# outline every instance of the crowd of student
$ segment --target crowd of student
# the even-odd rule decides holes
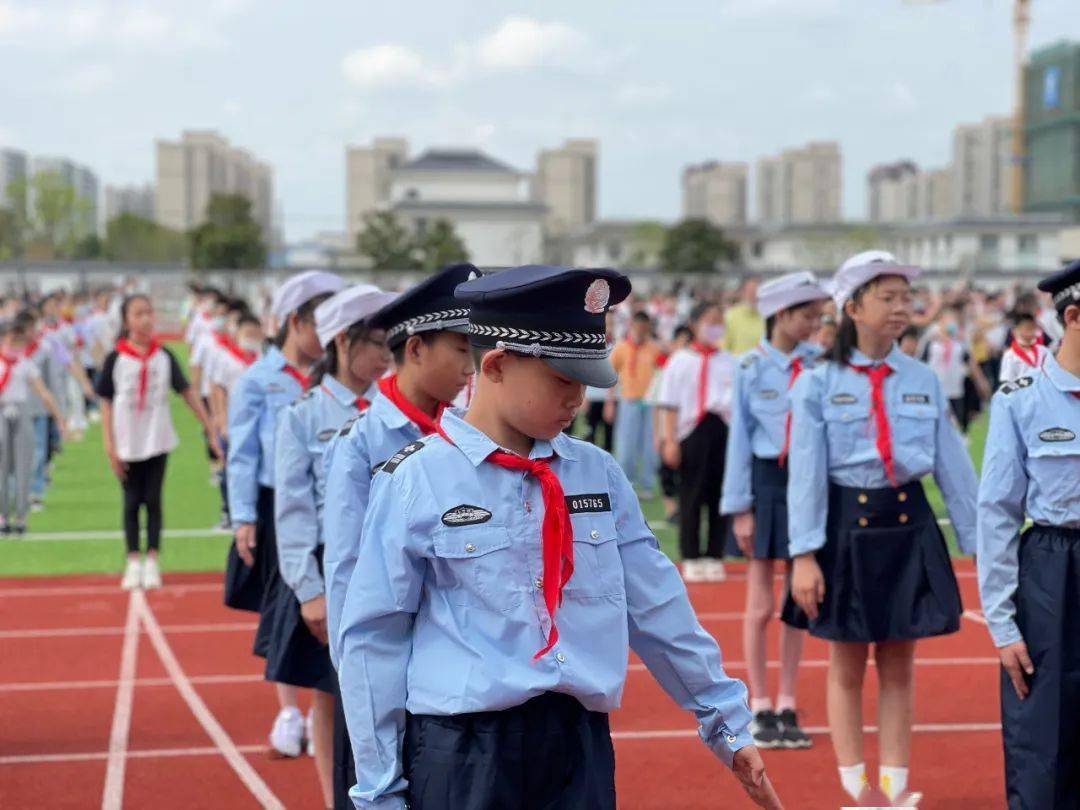
[[[958,630],[961,604],[947,549],[919,480],[932,473],[941,487],[961,552],[979,551],[980,586],[991,633],[1001,652],[1009,806],[1070,807],[1076,799],[1077,744],[1067,733],[1044,733],[1057,712],[1080,713],[1080,692],[1068,673],[1080,611],[1076,603],[1080,517],[1080,263],[1040,285],[1043,292],[921,289],[918,269],[873,250],[848,260],[828,283],[798,272],[761,284],[750,278],[731,297],[683,288],[644,297],[615,271],[526,266],[483,276],[472,265],[451,265],[399,295],[316,270],[286,279],[261,317],[222,290],[194,286],[186,334],[190,379],[156,333],[153,303],[145,294],[49,295],[31,306],[7,300],[0,360],[0,454],[5,531],[20,532],[57,436],[75,435],[100,406],[105,451],[124,492],[125,588],[157,587],[165,461],[178,442],[169,413],[169,391],[178,393],[200,421],[233,542],[226,565],[225,604],[260,616],[254,645],[281,705],[268,739],[282,757],[313,752],[324,804],[341,808],[614,807],[613,758],[606,713],[617,706],[631,648],[674,700],[697,715],[702,738],[761,807],[781,807],[757,749],[810,747],[812,739],[799,728],[796,688],[805,631],[831,642],[827,709],[841,783],[856,801],[913,807],[920,796],[907,788],[915,640]],[[683,584],[724,581],[723,556],[749,557],[744,642],[748,687],[724,674],[717,645],[696,620]],[[879,780],[870,784],[862,755],[862,678],[871,653],[878,669]],[[963,434],[999,379],[981,496]],[[790,583],[781,613],[779,693],[773,702],[766,688],[766,627],[776,613],[772,581],[782,571]],[[642,513],[660,489],[666,521],[677,525],[682,563],[676,568],[662,553]],[[1042,572],[1038,555],[1053,555],[1064,575]],[[313,690],[309,716],[299,710],[301,689]],[[141,509],[147,510],[145,555],[138,540]],[[1018,541],[1026,510],[1036,525]]]

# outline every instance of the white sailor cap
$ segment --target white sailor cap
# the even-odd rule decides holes
[[[809,271],[800,271],[786,274],[761,284],[757,293],[757,306],[759,314],[764,318],[768,318],[785,309],[813,301],[829,299],[830,294],[818,280],[814,273]]]
[[[871,250],[859,253],[846,260],[836,272],[831,282],[831,291],[839,313],[843,312],[844,305],[857,289],[873,279],[885,275],[899,275],[911,281],[921,274],[921,269],[915,266],[903,264],[891,253],[880,250]]]
[[[342,278],[336,274],[324,271],[311,270],[290,277],[279,286],[272,297],[271,310],[279,324],[284,324],[290,314],[315,297],[328,293],[337,293],[345,286]]]
[[[357,323],[367,319],[397,298],[397,294],[383,291],[374,285],[366,284],[359,284],[345,288],[317,306],[314,312],[317,332],[320,343],[325,349],[337,334]]]

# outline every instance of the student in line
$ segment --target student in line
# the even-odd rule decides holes
[[[210,428],[209,417],[172,353],[155,339],[153,306],[148,296],[136,294],[125,298],[120,309],[122,329],[114,350],[107,355],[97,380],[96,393],[101,401],[104,449],[112,471],[121,484],[124,496],[123,522],[128,561],[120,584],[124,589],[161,587],[161,579],[158,561],[163,523],[162,492],[168,455],[179,443],[171,418],[168,393],[170,389],[180,395],[204,428]],[[144,559],[140,550],[139,514],[145,506],[147,543]]]

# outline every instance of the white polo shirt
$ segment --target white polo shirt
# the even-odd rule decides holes
[[[30,396],[30,386],[32,381],[41,379],[41,374],[37,364],[21,356],[16,359],[10,370],[10,374],[6,383],[0,394],[0,412],[4,417],[13,418],[23,415],[29,415],[26,405]],[[0,357],[0,375],[4,374],[4,369],[7,363]]]
[[[690,435],[698,424],[699,383],[703,356],[691,348],[683,348],[674,353],[664,367],[657,400],[660,407],[671,408],[677,410],[676,437],[681,442]],[[735,359],[727,352],[721,350],[710,355],[707,361],[707,375],[704,402],[704,411],[719,416],[726,422],[730,423],[735,369]]]

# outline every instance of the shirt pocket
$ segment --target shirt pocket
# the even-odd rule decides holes
[[[1029,465],[1031,477],[1037,484],[1040,491],[1040,501],[1052,503],[1052,510],[1074,515],[1080,508],[1080,440],[1076,439],[1066,442],[1046,442],[1036,434],[1028,444]]]
[[[625,584],[621,556],[618,551],[617,534],[613,515],[609,512],[571,514],[574,538],[574,572],[564,589],[566,597],[595,598],[625,594]]]
[[[481,525],[469,527],[441,527],[433,533],[435,585],[452,604],[485,608],[497,612],[506,612],[520,605],[522,596],[521,578],[508,529],[504,526]]]
[[[858,440],[868,435],[868,424],[867,405],[861,401],[850,404],[840,405],[828,405],[823,408],[823,413],[828,451],[830,462],[842,463],[851,456],[855,449]]]
[[[896,456],[909,471],[916,472],[933,467],[936,441],[937,420],[939,416],[939,409],[933,404],[908,404],[897,405],[890,421],[893,431],[893,445]]]
[[[772,391],[773,396],[761,396],[761,392],[755,392],[750,398],[748,405],[750,411],[760,425],[772,427],[779,421],[781,428],[788,412],[789,406],[786,392]]]

